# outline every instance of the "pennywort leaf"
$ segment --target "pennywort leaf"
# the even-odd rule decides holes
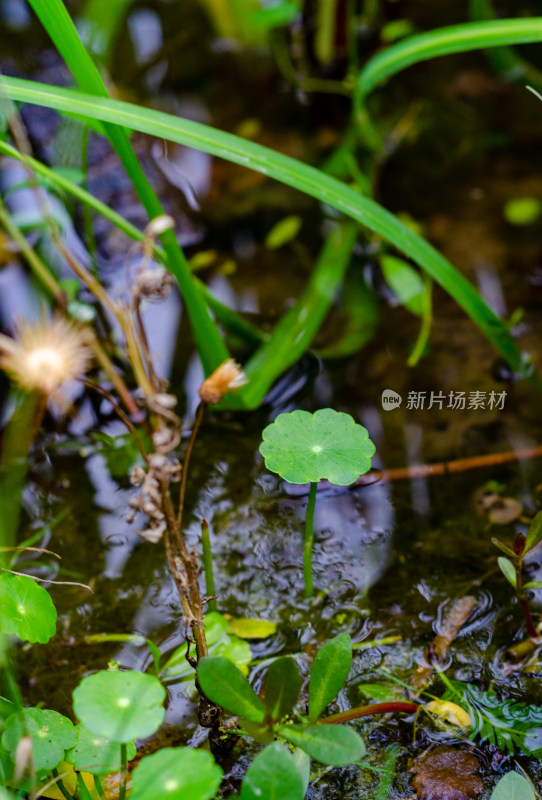
[[[350,415],[330,409],[320,409],[313,414],[301,410],[280,414],[275,421],[264,429],[260,449],[268,469],[279,474],[283,479],[291,483],[317,482],[322,478],[338,485],[348,485],[370,469],[375,447],[368,437],[368,431],[362,426],[357,424]]]
[[[13,758],[19,742],[23,736],[30,736],[32,740],[32,755],[34,767],[37,771],[44,770],[49,770],[55,767],[63,760],[66,749],[70,748],[75,744],[76,734],[72,721],[55,711],[35,708],[27,708],[8,717],[2,739],[2,743]]]
[[[77,738],[75,746],[67,753],[66,760],[74,766],[78,771],[85,772],[95,775],[103,775],[120,770],[122,764],[120,743],[111,741],[104,737],[91,732],[84,725],[80,724],[75,728]],[[127,745],[127,760],[129,761],[136,755],[136,748],[130,741]]]
[[[24,641],[46,643],[55,634],[56,626],[57,612],[48,592],[29,577],[3,573],[0,577],[0,632],[10,635],[14,635]]]
[[[130,742],[137,738],[144,738],[154,733],[163,721],[165,714],[163,702],[167,693],[156,677],[133,671],[109,671],[99,672],[84,678],[73,694],[75,713],[88,730],[95,734],[106,737],[113,742],[122,743]]]
[[[209,800],[216,795],[222,776],[222,770],[214,761],[213,757],[208,752],[183,747],[178,748],[164,748],[153,754],[143,758],[133,772],[132,781],[131,800]]]

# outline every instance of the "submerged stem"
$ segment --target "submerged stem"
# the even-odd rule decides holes
[[[312,598],[313,594],[313,584],[312,561],[314,537],[314,516],[317,487],[317,482],[311,482],[308,500],[306,515],[305,537],[304,542],[303,564],[304,584],[305,584],[304,595],[307,598]]]

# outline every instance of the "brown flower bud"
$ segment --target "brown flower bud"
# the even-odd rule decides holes
[[[220,403],[227,392],[240,387],[247,383],[247,379],[241,367],[232,359],[228,359],[219,366],[202,384],[199,390],[199,396],[204,402],[216,405]]]

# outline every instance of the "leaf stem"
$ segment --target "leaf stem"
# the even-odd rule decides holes
[[[51,771],[53,776],[55,779],[56,786],[62,794],[68,800],[73,800],[72,795],[68,791],[59,775],[58,769],[54,768]]]
[[[341,724],[348,721],[376,714],[395,713],[399,712],[406,713],[412,713],[418,710],[420,706],[418,704],[402,701],[392,701],[390,702],[377,703],[352,709],[332,715],[319,721],[319,724]]]
[[[97,792],[100,798],[100,800],[106,800],[104,790],[98,775],[93,775],[94,783]]]
[[[305,583],[304,594],[305,598],[313,598],[313,578],[312,565],[314,534],[314,516],[317,487],[317,482],[311,482],[306,513],[306,520],[304,544],[303,563],[304,585]]]
[[[121,781],[119,793],[119,800],[125,800],[127,784],[127,744],[122,742],[120,746],[121,760]]]

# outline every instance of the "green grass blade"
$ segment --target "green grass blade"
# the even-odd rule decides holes
[[[512,80],[516,82],[529,83],[542,89],[542,72],[533,65],[523,59],[512,46],[488,49],[487,57],[494,69],[508,80]],[[475,20],[494,20],[495,15],[491,0],[470,0],[470,17]]]
[[[542,41],[542,17],[523,18],[470,22],[429,31],[409,37],[379,53],[369,60],[359,75],[356,88],[356,96],[363,98],[378,85],[393,75],[414,64],[440,56],[478,49]]]
[[[204,370],[208,374],[228,357],[228,352],[200,294],[196,289],[188,264],[172,230],[168,230],[160,237],[168,258],[168,267],[177,279],[191,321],[193,333]],[[50,36],[80,87],[86,92],[104,98],[108,97],[107,89],[97,68],[84,46],[70,16],[61,0],[28,0],[31,6]],[[123,164],[150,219],[162,215],[164,211],[152,187],[143,171],[131,144],[126,130],[108,120],[103,120],[107,136]]]
[[[3,91],[12,99],[74,113],[127,127],[204,151],[262,173],[293,187],[330,205],[376,233],[412,259],[451,295],[478,326],[517,373],[526,375],[525,362],[504,322],[486,305],[470,282],[427,242],[417,235],[386,209],[337,180],[316,169],[270,149],[202,124],[179,118],[169,114],[107,98],[97,98],[73,91],[15,78],[3,78]]]

